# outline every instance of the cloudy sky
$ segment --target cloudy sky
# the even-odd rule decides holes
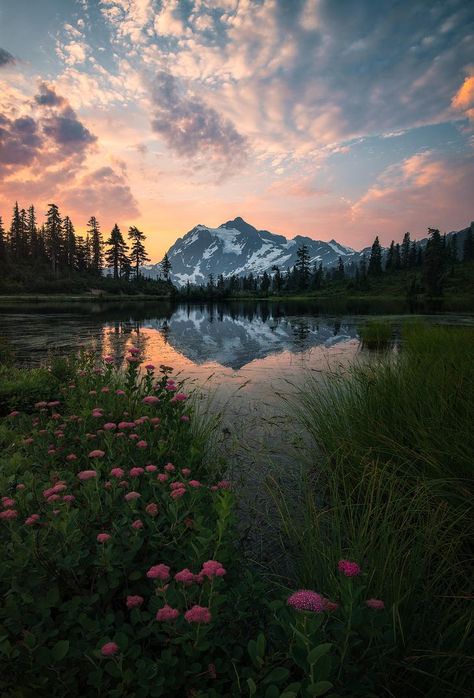
[[[151,255],[156,262],[173,241],[198,223],[214,226],[239,215],[258,227],[289,235],[304,234],[320,239],[333,238],[361,249],[378,233],[384,243],[408,230],[420,237],[429,225],[452,231],[474,220],[474,132],[474,4],[461,0],[0,0],[0,214],[8,224],[15,198],[25,207],[32,201],[41,213],[54,200],[82,231],[89,216],[97,215],[106,234],[116,220],[123,228],[135,223],[147,234]]]

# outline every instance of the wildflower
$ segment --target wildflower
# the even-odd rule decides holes
[[[144,440],[141,440],[136,443],[137,448],[145,449],[148,447],[148,443]]]
[[[134,440],[135,440],[139,439],[139,435],[134,433],[130,434],[129,435],[129,439]]]
[[[22,443],[24,444],[22,445],[31,445],[34,441],[35,440],[31,437],[24,439]],[[62,435],[63,437],[63,434]]]
[[[110,481],[106,481],[104,484],[104,488],[107,490],[111,489],[112,487],[112,482]]]
[[[77,460],[79,458],[73,453],[66,455],[66,460],[70,462]]]
[[[172,621],[176,620],[179,616],[179,611],[166,604],[166,605],[157,612],[156,616],[156,620],[165,622]]]
[[[188,422],[190,421],[190,417],[187,415],[182,415],[180,418],[182,422]]]
[[[127,502],[133,501],[141,497],[141,494],[135,491],[131,491],[126,494],[124,498]]]
[[[145,466],[145,470],[148,472],[156,472],[157,468],[158,467],[152,464],[148,464],[150,465]]]
[[[40,409],[38,408],[43,408],[47,407],[47,402],[45,401],[40,401],[36,403],[35,402],[34,407]]]
[[[163,564],[159,564],[151,567],[147,572],[147,577],[151,579],[159,579],[163,581],[168,581],[170,577],[170,569],[168,565]]]
[[[2,503],[5,508],[11,507],[14,506],[15,502],[15,500],[11,498],[7,497],[2,497]]]
[[[211,621],[212,617],[210,610],[206,607],[202,607],[196,604],[183,615],[188,623],[208,623]]]
[[[195,576],[187,567],[174,575],[174,579],[178,582],[184,583],[185,585],[189,585],[195,581]]]
[[[119,482],[119,487],[123,488],[128,487],[128,481],[124,480],[123,480]]]
[[[139,607],[143,604],[144,600],[143,596],[137,595],[128,595],[126,601],[126,605],[128,609],[131,609]]]
[[[16,485],[16,490],[24,490],[26,486],[22,483],[20,483]]]
[[[97,535],[97,542],[102,543],[104,543],[110,540],[111,539],[111,535],[106,533],[101,533]]]
[[[144,473],[144,469],[141,467],[134,467],[130,469],[129,473],[130,477],[137,477],[143,474]]]
[[[187,399],[187,395],[183,393],[176,393],[176,394],[172,399],[173,403],[175,401],[184,401]]]
[[[169,477],[167,474],[161,473],[159,475],[158,473],[157,479],[161,482],[165,482],[167,481]]]
[[[119,421],[118,428],[121,430],[127,429],[135,427],[135,422],[131,422],[121,421],[120,423]]]
[[[287,600],[287,604],[295,609],[304,611],[323,612],[325,609],[325,600],[323,596],[311,590],[299,590],[290,595]]]
[[[324,610],[328,611],[329,612],[337,610],[339,608],[339,604],[336,603],[329,600],[330,599],[323,598],[324,606]]]
[[[7,509],[1,512],[0,513],[0,519],[6,520],[10,520],[15,518],[18,516],[18,512],[16,510],[12,509]]]
[[[143,526],[143,522],[139,519],[136,520],[135,519],[131,525],[132,528],[136,530],[142,529],[144,525]]]
[[[156,426],[157,425],[159,424],[161,420],[160,419],[159,417],[154,417],[150,419],[150,423]]]
[[[131,364],[136,363],[140,363],[140,358],[137,356],[128,356],[127,358],[126,356],[126,361],[130,363]]]
[[[118,651],[119,653],[119,649],[118,645],[114,642],[108,642],[103,645],[101,649],[101,654],[106,657],[109,657],[115,655]]]
[[[110,472],[110,476],[117,478],[119,478],[123,477],[124,473],[124,471],[123,469],[119,467],[114,467],[116,468],[112,468]]]
[[[112,422],[108,422],[103,425],[103,429],[107,431],[112,431],[116,429],[117,427],[118,426],[114,423]]]
[[[222,564],[214,560],[210,560],[204,563],[203,562],[201,573],[202,576],[210,578],[214,576],[223,576],[226,574],[226,570],[223,568]]]
[[[174,482],[170,483],[170,489],[172,490],[181,489],[185,489],[185,484],[182,482]]]
[[[90,452],[89,455],[90,458],[101,458],[105,456],[105,452],[99,449],[97,449]]]
[[[112,364],[114,361],[113,357],[109,355],[103,357],[103,361],[108,364]]]
[[[115,391],[115,394],[118,396],[125,396],[126,394],[124,390],[119,389]]]
[[[343,573],[347,577],[351,577],[360,575],[361,569],[357,563],[346,560],[340,560],[338,563],[338,570]]]
[[[150,504],[146,505],[145,510],[149,515],[154,517],[154,516],[158,515],[159,511],[158,505],[155,503],[148,503]]]
[[[93,417],[97,418],[101,418],[103,415],[103,410],[99,408],[98,409],[94,409],[91,414],[92,414]]]
[[[89,393],[89,395],[93,396],[97,395],[97,391],[94,390],[90,390]]]
[[[201,484],[199,481],[195,480],[190,480],[188,485],[194,488],[198,488],[202,485]]]
[[[75,496],[71,495],[64,495],[63,497],[63,501],[67,503],[72,503],[74,500],[75,502]]]
[[[141,350],[138,348],[133,346],[128,349],[128,352],[133,355],[136,355],[140,354]]]
[[[56,502],[54,501],[59,501],[61,498],[59,494],[53,494],[49,496],[46,501],[49,503]]]
[[[181,472],[185,477],[188,477],[191,473],[191,469],[189,468],[183,468],[182,467]]]
[[[51,408],[59,406],[60,402],[59,400],[55,400],[47,403],[48,407],[52,407]]]
[[[170,496],[174,499],[178,499],[185,495],[186,491],[183,486],[183,488],[175,489],[172,491]]]
[[[158,397],[151,395],[149,395],[144,398],[142,402],[145,404],[150,405],[155,405],[160,401]]]
[[[37,523],[40,518],[41,517],[37,514],[31,514],[25,521],[25,525],[30,526],[31,526]]]
[[[385,607],[384,601],[378,599],[372,598],[365,601],[366,605],[366,606],[371,609],[376,610],[383,610]]]
[[[187,528],[193,528],[194,524],[194,522],[192,518],[188,517],[184,519],[184,523]]]
[[[217,488],[220,489],[227,490],[231,489],[231,482],[228,480],[223,480],[218,483],[217,484]]]
[[[164,467],[164,470],[167,472],[172,472],[175,470],[175,466],[171,463],[167,463]]]
[[[77,476],[81,481],[83,481],[91,479],[97,477],[97,472],[94,470],[83,470],[85,471],[80,471]]]
[[[105,386],[101,388],[101,393],[105,393],[104,394],[111,392],[110,391],[109,387]]]
[[[152,364],[148,364],[144,366],[147,371],[153,371],[155,370],[155,366]]]

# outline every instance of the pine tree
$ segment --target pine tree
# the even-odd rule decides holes
[[[126,267],[124,256],[127,256],[127,246],[124,240],[121,232],[117,224],[115,224],[112,230],[109,238],[105,243],[110,249],[106,251],[105,256],[106,264],[113,269],[113,275],[114,279],[119,279],[123,267]]]
[[[19,253],[20,258],[24,259],[28,256],[29,252],[28,230],[27,221],[27,215],[26,211],[23,207],[20,212],[20,255]]]
[[[70,219],[67,215],[63,220],[64,238],[64,259],[67,266],[72,269],[76,266],[76,261],[77,245],[74,227]]]
[[[45,231],[47,252],[54,275],[57,275],[59,271],[59,265],[63,246],[62,231],[62,221],[59,212],[58,206],[55,204],[49,204],[47,213],[46,214],[46,219]]]
[[[10,227],[9,235],[9,239],[10,253],[12,258],[18,259],[21,255],[21,223],[20,212],[18,202],[15,202],[12,219]]]
[[[274,265],[271,270],[274,271],[273,282],[274,289],[279,293],[281,292],[283,285],[283,278],[282,276],[278,265]]]
[[[296,284],[299,288],[304,289],[308,287],[310,275],[310,257],[308,248],[306,244],[304,244],[298,248],[296,255],[297,259],[295,266],[296,274]]]
[[[413,268],[416,266],[417,254],[417,246],[418,248],[416,241],[413,241],[410,248],[409,259],[408,264],[409,268]]]
[[[160,262],[161,270],[164,278],[168,283],[170,280],[170,274],[172,270],[172,265],[166,252],[164,256],[164,257],[161,263]]]
[[[76,236],[76,252],[75,267],[78,271],[82,273],[86,273],[89,269],[88,258],[88,251],[86,241],[83,236]]]
[[[389,271],[393,270],[394,266],[395,248],[395,244],[393,240],[392,241],[386,256],[385,263],[385,271]]]
[[[3,226],[2,218],[0,216],[0,264],[4,264],[6,262],[7,256],[6,241],[5,230]]]
[[[402,268],[408,268],[409,264],[409,258],[411,242],[410,237],[410,233],[406,232],[403,238],[401,249],[401,260]]]
[[[101,276],[103,267],[103,242],[99,223],[93,215],[88,222],[88,237],[90,248],[90,270],[94,275]]]
[[[267,272],[265,271],[264,270],[260,283],[260,289],[263,293],[267,293],[269,289],[271,281],[269,276]]]
[[[131,262],[135,269],[135,278],[138,279],[140,272],[140,267],[150,260],[146,252],[143,242],[146,238],[145,234],[133,226],[129,228],[128,238],[132,241],[130,253]]]
[[[337,272],[337,278],[340,280],[344,279],[345,275],[344,263],[342,259],[343,258],[339,256]]]
[[[394,263],[393,267],[396,271],[401,269],[401,256],[400,245],[398,242],[395,246],[394,253]]]
[[[29,245],[29,252],[31,257],[36,260],[40,257],[40,253],[38,241],[38,232],[35,209],[33,205],[31,205],[28,210],[28,217],[27,222]]]
[[[471,222],[470,228],[465,238],[463,246],[463,261],[474,261],[474,222]]]
[[[371,251],[368,268],[368,276],[379,276],[382,272],[382,251],[379,240],[378,235],[375,239],[371,249]]]
[[[444,277],[445,263],[445,251],[440,231],[437,229],[428,228],[429,237],[425,251],[425,266],[424,264],[425,278],[429,293],[434,296],[441,295]]]

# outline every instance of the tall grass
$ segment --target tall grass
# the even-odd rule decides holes
[[[331,376],[324,384],[307,384],[292,403],[297,417],[315,440],[314,463],[307,474],[298,512],[286,505],[285,493],[275,485],[272,490],[280,512],[283,534],[291,547],[295,563],[295,583],[333,596],[340,581],[334,572],[338,558],[356,559],[368,573],[368,596],[381,593],[392,614],[391,630],[379,652],[379,665],[360,669],[373,672],[381,696],[463,696],[469,694],[469,664],[472,653],[472,564],[468,542],[472,531],[472,468],[474,453],[472,427],[474,412],[474,329],[459,329],[411,325],[404,328],[401,354],[357,365],[348,374]]]
[[[389,321],[377,320],[369,320],[359,328],[359,334],[364,348],[373,349],[383,349],[388,347],[391,343],[393,331],[391,323]]]

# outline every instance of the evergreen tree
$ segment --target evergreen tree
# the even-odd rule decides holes
[[[107,250],[105,254],[105,261],[108,266],[113,269],[113,275],[114,279],[118,279],[123,266],[124,266],[124,255],[126,256],[127,247],[120,230],[117,224],[115,224],[112,230],[109,239],[104,243],[111,248]]]
[[[124,252],[120,258],[120,275],[125,281],[129,282],[133,271],[131,262],[130,258],[127,253]],[[128,248],[125,249],[128,251]]]
[[[18,202],[15,202],[12,219],[10,227],[9,235],[9,239],[10,253],[12,258],[18,259],[21,255],[21,223],[20,212]]]
[[[400,245],[398,242],[395,246],[394,251],[394,262],[393,267],[396,271],[401,269],[401,256]]]
[[[270,285],[271,281],[269,276],[267,272],[265,271],[264,270],[260,283],[260,291],[266,294],[268,292]]]
[[[409,268],[413,268],[416,266],[417,254],[417,246],[418,248],[416,241],[413,241],[410,247],[410,250],[408,264]]]
[[[406,232],[403,238],[401,249],[401,260],[402,268],[408,268],[409,264],[409,258],[411,242],[410,237],[410,233]]]
[[[273,279],[273,286],[277,293],[280,293],[283,287],[283,278],[278,265],[274,265],[273,267],[272,265],[272,271],[274,272]]]
[[[225,283],[223,274],[222,273],[218,275],[217,283],[216,287],[219,294],[223,296],[225,288]]]
[[[377,276],[381,275],[382,271],[382,251],[379,240],[378,235],[375,239],[371,249],[371,251],[368,268],[368,276]]]
[[[164,278],[168,283],[170,280],[170,276],[172,269],[172,265],[166,252],[164,256],[164,257],[161,263],[160,262],[161,270]]]
[[[29,253],[31,257],[36,261],[40,256],[39,244],[38,239],[38,232],[35,209],[33,205],[31,205],[28,210],[28,216],[27,223],[29,246]]]
[[[27,225],[27,215],[26,211],[23,207],[20,212],[20,242],[19,255],[22,259],[26,258],[29,254],[28,226]]]
[[[88,259],[89,255],[86,240],[81,236],[76,236],[76,245],[75,266],[76,270],[81,273],[86,273],[89,269],[89,264]]]
[[[392,241],[388,251],[386,255],[385,264],[385,271],[389,271],[393,270],[394,266],[395,248],[395,244],[393,240]]]
[[[63,245],[62,232],[62,221],[59,212],[58,206],[55,204],[49,204],[46,216],[45,232],[47,252],[50,262],[53,274],[57,275],[59,271],[59,267]]]
[[[300,289],[305,289],[309,286],[310,270],[310,257],[308,248],[306,244],[304,244],[298,248],[296,255],[297,259],[295,266],[296,271],[295,278],[296,284]]]
[[[4,264],[6,262],[7,254],[6,241],[5,230],[3,226],[2,218],[0,216],[0,264]]]
[[[101,277],[103,265],[103,241],[99,223],[93,215],[88,222],[88,240],[90,247],[90,258],[89,263],[91,272],[96,275]]]
[[[340,280],[344,279],[345,275],[345,273],[344,264],[341,256],[339,256],[337,272],[337,278]]]
[[[429,294],[436,296],[441,295],[443,283],[445,266],[445,251],[440,231],[437,229],[428,228],[429,237],[425,251],[425,278]]]
[[[471,222],[470,228],[465,238],[463,246],[463,261],[474,261],[474,222]]]
[[[65,264],[72,269],[76,266],[76,260],[77,246],[75,232],[72,222],[68,216],[66,216],[63,221],[64,237],[64,248],[65,252],[64,256]]]
[[[313,279],[312,285],[315,290],[321,289],[323,282],[323,267],[321,261],[318,266],[315,262],[314,268]]]
[[[128,238],[131,240],[130,257],[135,270],[135,278],[138,279],[140,272],[140,267],[150,260],[146,252],[143,242],[146,238],[145,234],[133,226],[129,228]]]

